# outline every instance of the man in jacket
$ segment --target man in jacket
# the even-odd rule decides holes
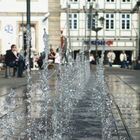
[[[111,50],[112,51],[109,51],[107,55],[109,66],[112,67],[112,63],[113,64],[116,57],[115,53]]]
[[[17,52],[17,48],[15,44],[13,44],[12,46],[11,44],[11,49],[6,51],[5,60],[5,64],[10,67],[16,68],[17,70],[17,77],[22,77],[23,72],[25,64],[24,61],[23,57]]]
[[[128,68],[127,60],[127,56],[125,52],[126,51],[122,51],[120,55],[121,68]]]

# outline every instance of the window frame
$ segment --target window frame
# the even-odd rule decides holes
[[[131,30],[131,15],[128,13],[124,13],[122,14],[121,15],[121,23],[120,21],[121,25],[121,30]],[[128,16],[129,14],[129,18]]]
[[[111,13],[107,13],[106,15],[105,13],[105,29],[108,30],[114,30],[115,28],[115,14]],[[112,16],[113,14],[113,18]],[[108,17],[107,18],[107,16],[108,16]],[[108,24],[107,25],[107,23],[108,23]]]
[[[73,30],[77,30],[78,28],[78,13],[70,13],[69,16],[69,29]],[[75,16],[76,14],[76,18]]]

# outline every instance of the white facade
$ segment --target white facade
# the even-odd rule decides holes
[[[5,54],[6,49],[10,49],[11,44],[16,44],[20,51],[23,47],[23,31],[25,30],[24,26],[26,26],[26,0],[0,0],[0,54]],[[47,28],[47,24],[42,21],[43,20],[45,15],[48,11],[48,5],[47,0],[31,0],[31,23],[32,41],[31,39],[32,45],[32,50],[36,52],[40,52],[42,51],[44,47],[43,40],[43,29],[46,28]]]
[[[91,36],[91,40],[95,40],[96,36],[96,35],[95,31],[88,29],[88,14],[92,13],[94,15],[97,10],[98,14],[98,18],[103,17],[104,17],[105,20],[104,25],[100,31],[98,33],[98,39],[107,41],[108,40],[112,40],[113,44],[110,46],[106,46],[106,50],[110,50],[111,49],[117,51],[119,51],[124,50],[129,51],[135,55],[133,56],[136,56],[138,51],[138,44],[137,46],[138,38],[138,15],[136,14],[131,14],[131,11],[135,5],[137,0],[61,0],[61,30],[63,30],[65,36],[70,37],[69,42],[71,39],[71,48],[74,50],[82,49],[82,48],[86,47],[84,43],[83,45],[83,40],[89,39],[90,35]],[[94,50],[96,49],[95,45],[91,45],[89,49]],[[95,26],[101,26],[98,19],[98,24],[95,20]],[[92,6],[92,12],[91,12],[89,8],[91,4]],[[68,28],[68,22],[70,22],[70,28]],[[98,51],[102,49],[101,45],[98,49]],[[72,19],[75,13],[75,19],[70,20]],[[69,18],[66,16],[70,14]]]

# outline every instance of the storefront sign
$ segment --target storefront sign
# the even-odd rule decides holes
[[[109,46],[113,44],[113,40],[91,40],[91,45],[108,45]],[[85,40],[84,43],[84,44],[89,45],[90,45],[90,41],[89,40]]]

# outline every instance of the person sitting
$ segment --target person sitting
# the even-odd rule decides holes
[[[51,60],[54,64],[55,58],[55,53],[53,49],[54,48],[50,48],[50,53],[48,55],[48,59]]]
[[[11,67],[16,68],[17,72],[17,77],[22,77],[25,64],[24,61],[23,57],[17,52],[17,48],[15,44],[12,44],[11,47],[11,49],[6,51],[5,60],[6,67],[7,66]],[[14,77],[15,75],[15,71],[13,75]]]
[[[41,53],[40,54],[40,55],[38,59],[37,58],[37,63],[39,67],[39,69],[43,69],[43,60],[45,59],[46,55],[44,51]]]

